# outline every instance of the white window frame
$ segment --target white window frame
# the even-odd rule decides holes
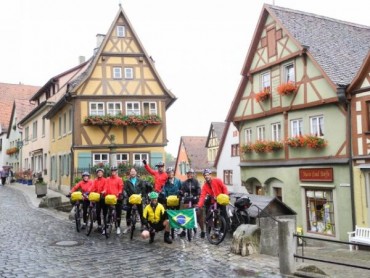
[[[52,124],[52,140],[55,140],[55,121],[53,121]]]
[[[117,37],[125,37],[126,35],[126,30],[125,26],[121,25],[117,26],[116,30],[117,34]]]
[[[264,125],[262,126],[257,126],[257,140],[262,141],[264,141],[266,138],[265,127]]]
[[[89,105],[89,115],[92,116],[103,116],[105,115],[105,111],[104,102],[90,102]],[[95,106],[97,107],[92,107]]]
[[[116,160],[118,164],[128,164],[129,162],[129,154],[127,153],[117,153],[116,156]]]
[[[132,67],[128,67],[124,68],[124,78],[127,79],[133,79],[134,77],[134,71]]]
[[[25,140],[25,144],[28,144],[29,139],[30,141],[29,134],[29,127],[28,125],[25,129],[25,138],[24,136]]]
[[[148,153],[134,153],[133,156],[133,165],[136,166],[143,166],[142,161],[144,160],[148,161],[149,159],[149,157]]]
[[[72,131],[73,120],[73,116],[72,109],[69,109],[68,113],[69,115],[69,127],[68,132],[71,133]]]
[[[251,144],[252,142],[252,128],[247,128],[244,130],[245,144]]]
[[[126,102],[126,115],[141,115],[140,102]]]
[[[155,102],[143,102],[143,115],[157,115],[158,111],[157,110],[157,103]]]
[[[316,116],[310,117],[310,134],[318,137],[324,137],[324,116],[322,115],[318,115],[320,116]]]
[[[272,141],[281,141],[282,137],[281,139],[281,123],[279,122],[277,123],[275,123],[271,124],[271,133]]]
[[[37,138],[37,121],[34,121],[32,124],[32,128],[33,132],[32,136],[32,140],[36,140]]]
[[[303,120],[301,119],[295,119],[291,120],[291,137],[303,136]]]
[[[66,135],[67,131],[67,115],[66,111],[63,115],[63,136]]]
[[[42,118],[42,137],[45,137],[46,121],[45,123],[46,119],[44,118]]]
[[[271,87],[271,76],[270,72],[263,72],[265,73],[261,73],[261,90],[269,90]]]
[[[112,71],[113,79],[122,79],[122,68],[120,67],[113,67],[113,73]]]
[[[62,134],[62,117],[63,116],[59,115],[58,122],[58,138],[61,138]]]
[[[92,156],[93,162],[92,160],[93,164],[94,165],[98,165],[96,164],[103,163],[105,165],[109,164],[109,153],[93,153],[93,158]]]
[[[295,70],[294,63],[288,63],[290,64],[286,64],[282,67],[284,67],[284,78],[283,82],[295,82]]]
[[[122,114],[122,103],[120,102],[108,102],[107,105],[107,115],[117,115]],[[110,107],[111,106],[113,107]],[[117,106],[119,107],[116,107]]]

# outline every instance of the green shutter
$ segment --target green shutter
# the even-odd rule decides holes
[[[163,161],[163,154],[161,153],[151,153],[150,156],[151,154],[151,159],[150,164],[152,165],[156,165],[158,162]]]
[[[92,162],[92,157],[91,153],[79,153],[78,156],[77,162],[78,168],[85,168],[85,169],[90,167]]]

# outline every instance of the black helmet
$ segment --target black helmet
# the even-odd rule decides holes
[[[110,170],[113,171],[117,171],[118,170],[117,166],[111,166]]]
[[[90,176],[90,173],[86,171],[82,173],[82,177],[86,176]]]
[[[164,165],[164,162],[161,161],[159,162],[154,166],[159,167],[164,167],[165,163]]]
[[[203,175],[208,174],[212,174],[212,171],[209,169],[204,169],[203,171]]]
[[[186,174],[191,173],[195,174],[193,173],[195,173],[194,169],[190,168],[186,173]]]
[[[104,169],[102,168],[97,168],[96,171],[97,174],[100,170],[103,174],[104,173]]]

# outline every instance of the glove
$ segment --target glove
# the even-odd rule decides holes
[[[72,197],[71,196],[71,193],[70,193],[65,196],[68,198]]]
[[[194,207],[196,212],[200,210],[201,209],[197,206]]]
[[[142,161],[144,165],[147,165],[147,161],[145,160]]]

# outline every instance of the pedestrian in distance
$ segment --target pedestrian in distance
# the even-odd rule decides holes
[[[147,238],[149,230],[149,236],[150,238],[149,243],[153,243],[154,241],[156,231],[157,232],[164,230],[164,242],[170,244],[173,242],[170,238],[170,227],[166,212],[164,206],[158,202],[158,193],[153,191],[149,194],[150,202],[144,209],[143,216],[145,227],[142,233],[142,238]]]
[[[83,172],[82,175],[82,180],[77,183],[69,192],[69,196],[74,192],[78,190],[81,191],[84,196],[83,203],[82,201],[83,215],[83,224],[81,228],[81,229],[85,229],[86,228],[87,218],[87,212],[89,205],[89,201],[87,197],[93,185],[92,179],[91,181],[90,178],[90,173],[88,172]]]
[[[106,179],[104,176],[104,169],[100,168],[96,169],[96,177],[93,182],[93,185],[90,192],[95,192],[100,194],[100,201],[96,203],[97,222],[98,224],[97,232],[102,232],[102,221],[101,217],[102,211],[105,206],[105,203],[104,198],[102,193],[105,187]]]
[[[5,186],[7,175],[7,174],[4,168],[2,166],[0,169],[0,173],[1,183],[4,187]]]

